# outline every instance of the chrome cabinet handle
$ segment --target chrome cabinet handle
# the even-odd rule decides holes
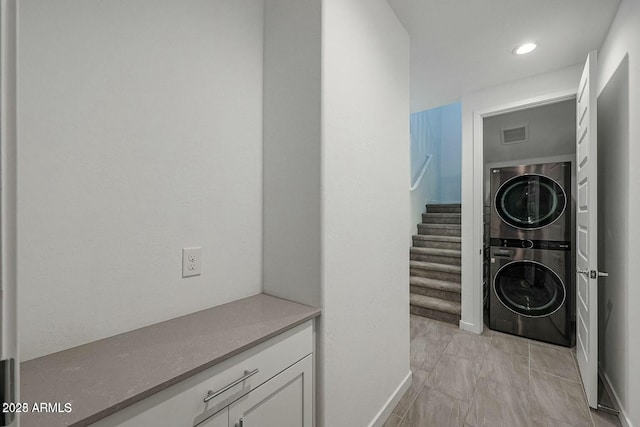
[[[244,375],[231,383],[215,392],[209,390],[206,397],[203,400],[205,403],[225,392],[244,381],[259,372],[259,369],[255,369],[252,371],[245,370]]]

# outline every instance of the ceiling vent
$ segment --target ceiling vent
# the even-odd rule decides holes
[[[503,144],[513,144],[526,142],[528,139],[528,125],[527,124],[516,127],[506,128],[501,129],[501,140]]]

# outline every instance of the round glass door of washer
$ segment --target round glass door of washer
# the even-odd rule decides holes
[[[544,265],[534,261],[513,261],[503,266],[496,274],[494,281],[494,290],[497,297],[503,305],[512,311],[523,316],[534,317],[548,316],[561,308],[566,298],[566,292],[564,284],[557,274]]]
[[[509,225],[516,228],[528,230],[541,228],[551,224],[559,218],[565,210],[567,202],[565,190],[553,180],[545,176],[534,174],[528,174],[511,178],[501,185],[495,195],[495,209],[500,218]]]

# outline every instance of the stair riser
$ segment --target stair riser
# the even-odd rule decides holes
[[[417,253],[410,253],[410,259],[412,260],[428,262],[443,264],[461,266],[461,257],[454,257],[433,255],[429,255]]]
[[[418,233],[422,235],[433,235],[446,236],[461,237],[461,229],[457,228],[448,228],[432,227],[426,224],[418,224]]]
[[[413,239],[413,246],[418,247],[423,247],[441,249],[448,249],[461,250],[461,243],[453,242],[429,241],[418,239]]]
[[[441,299],[450,301],[461,302],[461,293],[455,293],[434,289],[418,286],[410,285],[410,292],[413,293]]]
[[[454,293],[461,294],[461,283],[447,282],[439,283],[435,282],[431,279],[427,279],[422,277],[415,276],[411,276],[409,283],[411,286],[415,286],[437,290],[444,292]]]
[[[410,275],[441,280],[454,282],[461,283],[461,274],[451,273],[439,271],[430,270],[415,268],[410,268]]]
[[[460,316],[458,315],[447,313],[416,306],[410,305],[410,313],[416,315],[453,324],[458,326],[460,321]]]
[[[435,206],[431,206],[427,205],[426,208],[426,212],[429,213],[461,213],[461,207],[457,207]]]
[[[443,224],[461,224],[461,218],[459,217],[437,216],[433,216],[426,214],[422,214],[422,223]]]

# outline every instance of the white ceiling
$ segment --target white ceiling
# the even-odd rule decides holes
[[[411,111],[418,111],[457,101],[464,94],[486,87],[523,78],[583,62],[589,50],[600,48],[621,0],[387,0],[411,36]],[[520,57],[511,53],[518,44],[533,40],[539,46],[534,52]]]

